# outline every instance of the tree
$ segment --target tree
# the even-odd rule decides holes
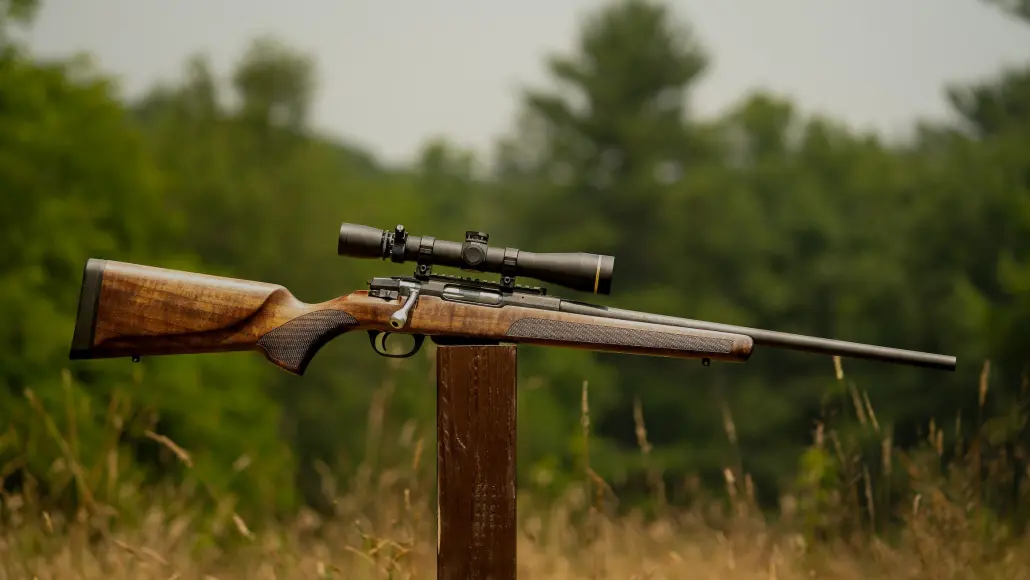
[[[1026,0],[982,0],[999,8],[1019,18],[1026,20],[1030,20],[1030,1]]]
[[[26,24],[32,21],[39,7],[39,0],[0,0],[0,43],[6,43],[6,36],[7,28],[11,23],[18,24]]]
[[[586,21],[575,56],[550,58],[547,67],[560,86],[556,92],[528,91],[525,98],[527,124],[543,135],[534,167],[522,169],[535,175],[539,190],[529,201],[532,212],[548,206],[549,211],[532,216],[533,221],[543,220],[538,230],[552,232],[546,241],[559,247],[571,240],[592,251],[615,254],[625,259],[621,274],[632,280],[636,274],[655,271],[656,258],[650,250],[663,234],[657,227],[655,208],[668,184],[700,161],[704,147],[688,130],[684,116],[686,93],[704,70],[708,60],[686,27],[677,24],[663,5],[640,0],[614,3]],[[580,216],[573,228],[562,219],[570,214]],[[511,166],[515,161],[502,159],[501,164]]]
[[[677,22],[666,7],[654,2],[631,0],[609,4],[586,19],[574,55],[550,57],[547,66],[557,85],[553,91],[527,90],[516,135],[502,143],[496,173],[504,182],[504,203],[514,211],[507,213],[510,234],[538,251],[586,251],[616,255],[616,291],[642,309],[661,303],[667,309],[676,302],[666,301],[670,271],[669,239],[683,229],[668,229],[673,218],[664,210],[685,194],[680,182],[712,160],[714,146],[706,133],[687,121],[687,95],[709,62],[687,25]],[[609,461],[621,446],[632,444],[631,406],[632,398],[660,374],[661,363],[652,360],[593,357],[602,363],[572,362],[572,357],[540,353],[527,363],[532,369],[547,369],[553,388],[524,396],[537,398],[551,397],[571,435],[565,463],[574,461],[580,381],[590,378],[591,411],[601,436],[622,435],[593,448],[613,447],[607,456],[601,450],[594,459],[613,476],[617,468]],[[644,402],[645,412],[661,406],[656,390]],[[652,426],[660,436],[669,424],[663,421]],[[623,416],[615,427],[608,412]],[[637,388],[614,389],[616,383]]]
[[[453,204],[446,191],[430,197],[422,185],[464,184],[460,159],[430,151],[423,174],[383,172],[369,155],[315,133],[306,119],[316,84],[312,58],[270,38],[258,38],[223,80],[201,57],[192,59],[180,81],[159,86],[134,107],[151,149],[168,177],[169,203],[189,219],[183,250],[195,253],[206,272],[283,284],[302,300],[315,303],[363,288],[371,277],[386,275],[392,265],[337,257],[333,237],[343,220],[388,227],[400,220],[413,231],[436,229]],[[331,512],[334,498],[325,496],[325,467],[343,481],[359,472],[370,449],[362,428],[368,424],[369,407],[376,401],[376,386],[411,382],[411,389],[392,388],[386,420],[399,424],[415,418],[428,429],[433,411],[431,392],[424,389],[425,357],[414,358],[398,370],[373,354],[363,336],[343,336],[321,350],[301,380],[264,363],[252,377],[256,387],[273,396],[282,412],[282,422],[271,426],[294,448],[297,464],[295,480],[308,503]]]
[[[202,478],[216,493],[237,496],[244,511],[255,506],[282,508],[292,504],[291,486],[283,486],[278,471],[289,465],[289,455],[268,425],[275,422],[276,409],[246,381],[250,363],[226,360],[217,368],[194,358],[145,362],[139,367],[102,360],[70,365],[67,360],[83,267],[90,256],[147,263],[162,255],[165,266],[196,268],[179,246],[185,220],[167,201],[163,176],[122,106],[113,98],[110,80],[76,62],[35,63],[12,47],[0,59],[0,193],[5,209],[0,219],[5,251],[0,261],[0,289],[5,323],[0,331],[0,343],[7,345],[0,357],[0,423],[5,424],[5,444],[0,446],[0,461],[8,465],[24,464],[4,485],[39,485],[48,492],[50,501],[70,507],[85,503],[91,488],[97,501],[114,501],[119,485],[144,477]],[[143,436],[147,428],[167,436],[194,452],[195,470],[185,472],[152,441]],[[73,431],[72,457],[46,422],[45,413],[62,418],[55,425]],[[71,472],[52,469],[57,458],[91,469],[89,480],[76,476],[76,485],[68,485]],[[246,452],[256,465],[242,477],[231,467],[234,460]],[[120,457],[117,469],[97,470],[96,466]],[[228,375],[241,382],[232,385],[224,383]],[[121,481],[107,480],[121,472]],[[111,440],[123,442],[112,450]]]

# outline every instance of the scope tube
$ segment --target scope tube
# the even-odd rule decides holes
[[[489,247],[485,244],[465,244],[422,236],[405,235],[404,248],[397,248],[395,241],[396,233],[367,226],[343,223],[340,230],[337,254],[353,257],[390,259],[400,263],[420,260],[427,264],[458,268],[463,270],[496,273],[516,277],[527,277],[581,291],[606,295],[610,294],[615,257],[588,253],[536,253],[510,248]],[[470,245],[486,250],[484,255],[469,256]]]

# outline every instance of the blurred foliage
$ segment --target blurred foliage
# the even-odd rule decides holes
[[[8,21],[16,23],[22,23],[31,22],[39,6],[38,0],[0,0],[0,24],[6,24]]]
[[[988,3],[992,4],[1005,11],[1022,19],[1030,20],[1030,1],[1026,0],[982,0]]]
[[[847,360],[848,376],[867,389],[880,424],[902,448],[923,443],[930,419],[975,425],[991,413],[1019,408],[1030,340],[1030,68],[1001,71],[992,81],[946,88],[956,115],[948,122],[919,126],[916,138],[895,144],[804,112],[784,97],[760,91],[746,96],[717,119],[696,119],[687,104],[711,59],[689,27],[656,1],[620,0],[599,8],[585,22],[573,52],[546,61],[554,86],[525,90],[514,130],[501,139],[490,164],[438,137],[428,142],[412,167],[385,167],[360,148],[319,133],[308,118],[318,81],[316,60],[270,38],[258,38],[228,74],[219,74],[200,54],[185,63],[183,74],[130,103],[117,100],[108,78],[76,61],[46,63],[7,43],[0,64],[0,231],[0,318],[0,477],[5,488],[39,486],[52,501],[73,506],[112,469],[135,471],[142,480],[197,478],[216,498],[233,497],[240,511],[273,515],[304,502],[325,511],[334,510],[327,481],[373,469],[381,438],[423,439],[428,450],[434,437],[433,348],[400,364],[373,356],[363,336],[345,335],[321,351],[302,380],[245,354],[69,364],[66,360],[83,265],[90,256],[281,283],[302,300],[316,302],[364,287],[371,276],[406,274],[406,265],[341,259],[333,251],[337,227],[344,221],[460,239],[465,230],[489,231],[495,243],[540,251],[589,251],[616,255],[614,294],[599,301],[627,308],[958,355],[961,366],[954,375]],[[556,497],[589,464],[628,505],[648,494],[658,472],[674,502],[688,500],[691,477],[721,489],[726,468],[750,475],[765,506],[802,481],[811,488],[849,472],[829,452],[808,447],[831,402],[852,401],[828,358],[761,348],[747,365],[716,365],[525,347],[520,364],[520,482],[538,495]],[[995,430],[1014,474],[1025,467],[1028,430],[1018,417]],[[588,383],[595,441],[584,459],[579,417],[583,381]],[[190,450],[196,467],[186,471],[147,430]],[[993,360],[990,400],[979,402],[976,384],[983,360]],[[645,463],[637,446],[642,421],[653,449]],[[8,2],[2,13],[27,16],[29,4]],[[74,429],[74,443],[53,435]]]
[[[37,481],[55,502],[82,501],[81,488],[59,486],[53,472],[58,458],[65,472],[83,464],[98,478],[127,467],[143,469],[151,478],[161,477],[176,464],[165,462],[143,432],[155,429],[196,450],[198,477],[252,505],[264,504],[274,510],[292,505],[290,454],[277,434],[278,410],[252,377],[259,362],[232,356],[221,361],[192,357],[148,365],[147,372],[108,361],[74,366],[74,379],[63,377],[84,263],[88,257],[117,255],[128,261],[159,261],[171,267],[199,268],[203,266],[179,243],[191,234],[183,215],[167,198],[167,174],[146,147],[137,127],[112,95],[111,82],[79,63],[35,63],[13,48],[4,54],[0,69],[0,191],[4,192],[4,210],[0,216],[4,251],[0,261],[0,302],[3,306],[0,406],[0,420],[6,439],[0,453],[7,485]],[[251,453],[253,481],[240,481],[232,469],[233,459]],[[60,412],[56,424],[75,433],[74,440],[63,443],[44,417]],[[124,431],[107,432],[113,416]]]

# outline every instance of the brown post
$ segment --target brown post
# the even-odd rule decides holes
[[[463,345],[459,346],[439,346],[437,352],[437,435],[438,523],[437,577],[441,580],[515,580],[516,574],[516,400],[517,358],[515,345]]]

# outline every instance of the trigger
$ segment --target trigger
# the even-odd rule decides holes
[[[389,358],[409,358],[419,351],[423,345],[425,339],[425,335],[417,334],[413,335],[414,343],[413,347],[409,352],[400,354],[389,354],[386,350],[386,342],[389,336],[395,333],[372,330],[367,330],[370,342],[374,351],[381,356]],[[377,338],[382,334],[382,340],[377,344]]]
[[[370,343],[375,353],[382,355],[385,355],[386,352],[380,351],[376,343],[376,339],[382,332],[375,330],[368,330],[367,332],[369,337]]]

